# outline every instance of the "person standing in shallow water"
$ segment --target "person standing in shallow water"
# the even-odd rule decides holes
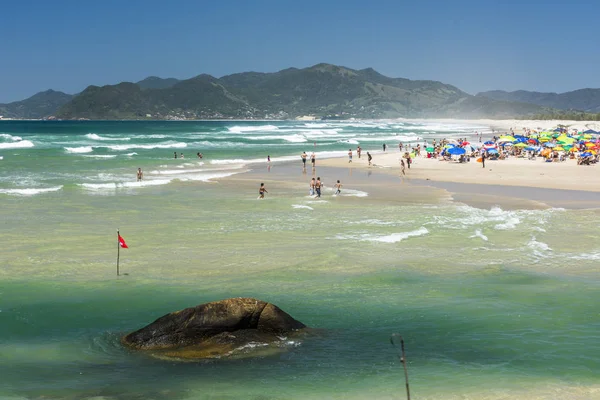
[[[266,193],[268,193],[263,183],[260,184],[259,193],[259,199],[264,199],[265,192]]]
[[[348,153],[349,161],[347,162],[352,163],[352,158],[353,156],[352,151],[353,150],[349,149]]]
[[[143,173],[141,168],[138,168],[137,175],[137,181],[142,181],[143,177]]]
[[[317,179],[315,183],[316,198],[320,198],[321,196],[321,189],[323,185],[320,179],[320,177],[317,177]]]
[[[367,151],[368,163],[369,167],[371,165],[372,157],[370,153],[368,152]]]

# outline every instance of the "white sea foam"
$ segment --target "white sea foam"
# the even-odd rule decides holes
[[[96,146],[94,147],[105,147],[117,151],[121,151],[133,149],[157,149],[164,148],[162,149],[173,148],[183,148],[187,147],[187,143],[183,142],[163,142],[165,143],[147,144],[138,144],[118,145]]]
[[[93,151],[93,147],[91,146],[84,146],[80,147],[65,147],[66,152],[71,153],[89,153]]]
[[[124,155],[131,157],[135,155],[138,155],[138,153],[134,152],[130,152],[132,153],[128,153]]]
[[[8,134],[0,134],[0,138],[13,141],[22,141],[22,138],[17,136],[15,136]]]
[[[280,129],[276,126],[272,125],[262,125],[260,126],[238,126],[228,127],[228,131],[232,133],[258,132],[265,131],[274,131]]]
[[[243,139],[252,140],[284,140],[291,143],[302,143],[307,141],[306,137],[302,135],[298,134],[291,135],[287,135],[267,136],[253,136],[243,137]],[[241,144],[237,143],[235,144],[238,146]]]
[[[389,235],[369,238],[362,239],[364,240],[380,242],[387,243],[396,243],[411,237],[415,237],[427,235],[429,232],[424,226],[414,231],[397,233]]]
[[[538,251],[536,250],[547,251],[552,251],[552,249],[545,243],[537,241],[535,236],[532,236],[531,240],[528,242],[527,246],[532,249]]]
[[[342,187],[342,195],[346,196],[361,197],[368,197],[369,194],[367,192],[351,189],[343,189]]]
[[[339,143],[346,143],[355,145],[359,145],[360,144],[359,141],[358,141],[354,139],[343,139],[345,140],[340,140]]]
[[[83,155],[83,157],[93,158],[98,159],[111,159],[117,157],[117,155]]]
[[[60,190],[64,187],[62,185],[57,187],[47,188],[36,188],[14,189],[0,189],[0,193],[4,194],[13,195],[27,196],[31,196],[44,193],[55,192]]]
[[[123,188],[137,188],[141,187],[152,186],[165,185],[171,182],[171,179],[161,179],[157,180],[149,180],[125,182],[94,183],[89,183],[77,184],[85,189],[94,191],[111,190],[115,190]]]
[[[314,208],[310,207],[311,206],[297,204],[293,204],[292,207],[296,209],[303,209],[314,210]]]
[[[89,134],[84,135],[90,139],[100,141],[128,141],[132,139],[128,137],[123,138],[103,137],[93,133],[89,133]]]
[[[488,237],[484,235],[480,229],[478,229],[474,232],[476,233],[468,238],[480,238],[485,241],[488,241]]]
[[[387,235],[362,234],[358,235],[338,235],[334,238],[345,240],[355,240],[375,242],[390,243],[397,243],[412,237],[417,237],[427,235],[429,232],[428,228],[422,227],[416,230],[407,232],[395,233]]]
[[[8,143],[0,143],[0,149],[11,149],[26,148],[30,148],[35,146],[34,143],[28,140],[18,140],[20,141],[16,141]]]

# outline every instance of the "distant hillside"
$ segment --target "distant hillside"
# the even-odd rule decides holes
[[[136,83],[139,87],[143,89],[161,89],[170,88],[180,81],[174,78],[161,78],[154,76],[150,76]]]
[[[576,110],[594,113],[600,112],[600,89],[591,89],[587,88],[563,93],[547,93],[526,91],[522,90],[509,92],[499,90],[483,92],[476,95],[479,97],[485,97],[496,100],[524,102],[563,110]]]
[[[356,70],[329,64],[319,64],[312,67],[302,69],[292,68],[273,73],[246,72],[226,76],[219,79],[208,75],[201,75],[187,80],[165,79],[150,77],[136,83],[123,83],[101,87],[91,86],[62,107],[56,115],[60,118],[119,119],[146,119],[263,118],[291,118],[303,115],[314,115],[320,117],[352,118],[421,117],[466,117],[470,118],[491,117],[512,117],[544,112],[544,107],[492,100],[487,98],[471,96],[455,87],[439,82],[386,77],[371,69]]]
[[[0,104],[0,115],[4,118],[31,119],[38,119],[53,115],[58,111],[58,109],[70,101],[74,96],[61,92],[52,90],[49,90],[35,94],[31,97],[24,100],[5,104]]]

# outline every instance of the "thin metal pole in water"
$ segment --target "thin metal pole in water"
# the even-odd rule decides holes
[[[402,336],[398,334],[392,334],[390,341],[393,346],[396,347],[396,344],[394,340],[396,337],[399,338],[401,347],[401,351],[399,355],[400,361],[403,364],[405,376],[405,381],[407,396],[407,400],[410,400],[410,394],[408,376],[406,360],[405,353],[404,342]]]
[[[119,276],[119,266],[120,250],[121,245],[120,247],[119,235],[120,237],[119,229],[117,229],[117,261],[116,265],[117,269],[117,276]]]

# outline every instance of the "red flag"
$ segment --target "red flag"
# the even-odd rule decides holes
[[[128,247],[122,236],[119,234],[118,233],[118,238],[119,244],[121,248],[128,248]]]

